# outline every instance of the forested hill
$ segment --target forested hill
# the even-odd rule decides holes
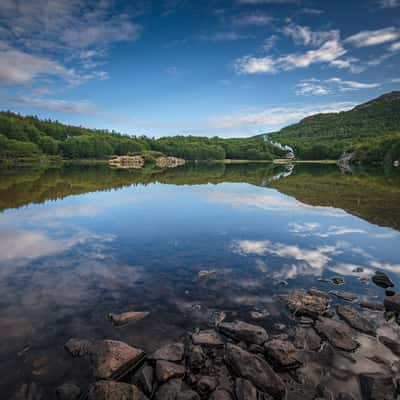
[[[385,159],[400,158],[400,91],[385,94],[364,104],[359,105],[348,111],[336,113],[319,114],[307,117],[298,123],[291,125],[268,135],[272,140],[295,147],[296,157],[306,159],[337,159],[344,152],[354,152],[356,160],[371,162],[381,162]]]
[[[161,155],[175,156],[190,160],[244,159],[253,160],[270,160],[283,155],[282,150],[268,143],[262,137],[239,139],[228,139],[187,136],[166,137],[158,139],[154,139],[144,136],[130,136],[104,130],[96,130],[62,124],[56,121],[46,120],[41,120],[36,117],[24,116],[10,112],[0,112],[0,160],[30,157],[38,157],[57,156],[69,159],[103,159],[115,155],[144,155],[147,162]]]

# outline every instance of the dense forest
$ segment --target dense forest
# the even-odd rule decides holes
[[[23,116],[10,112],[0,112],[0,157],[13,159],[21,157],[50,156],[57,156],[68,159],[103,159],[115,155],[144,155],[147,161],[161,155],[181,157],[187,160],[217,160],[226,159],[271,160],[284,154],[282,150],[268,143],[261,137],[238,139],[228,139],[188,136],[179,136],[156,139],[143,136],[138,137],[125,135],[112,131],[98,130],[66,125],[50,120],[41,120],[33,116]]]
[[[319,114],[308,117],[299,122],[268,135],[271,139],[293,147],[297,158],[310,160],[323,159],[337,159],[345,152],[354,153],[353,160],[365,163],[374,163],[391,162],[400,158],[400,92],[392,92],[358,106],[349,111],[336,113]]]

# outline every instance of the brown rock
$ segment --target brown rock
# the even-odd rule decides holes
[[[208,331],[201,331],[198,333],[192,334],[192,340],[193,344],[198,345],[200,345],[208,347],[214,347],[223,346],[223,342],[220,336],[217,332],[216,332],[212,330]]]
[[[266,331],[263,327],[251,324],[241,321],[235,321],[233,322],[224,322],[218,325],[219,331],[222,333],[239,341],[242,340],[246,342],[261,345],[268,339],[268,335]]]
[[[56,396],[58,400],[78,400],[80,396],[81,392],[81,391],[80,387],[75,384],[71,382],[67,382],[56,388]]]
[[[155,399],[158,400],[176,400],[179,393],[180,393],[182,384],[182,380],[180,379],[172,379],[167,382],[159,387],[155,395]]]
[[[214,391],[210,397],[209,400],[233,400],[232,396],[231,395],[228,391],[221,389],[217,389],[219,390]]]
[[[396,398],[395,389],[392,377],[377,373],[372,373],[368,374],[360,374],[359,378],[363,399],[368,400],[393,400]]]
[[[174,344],[169,344],[162,347],[157,350],[149,357],[150,359],[159,360],[163,360],[175,362],[180,361],[183,359],[184,353],[184,344],[182,343],[172,343]]]
[[[158,360],[156,364],[156,377],[159,382],[165,382],[173,378],[179,378],[184,376],[185,372],[185,368],[181,365],[176,364],[168,361],[162,360]]]
[[[118,314],[114,314],[112,313],[108,314],[108,317],[113,324],[117,326],[119,326],[134,322],[136,322],[144,318],[148,315],[149,315],[149,312],[145,312],[129,311],[130,312],[126,312]]]
[[[337,313],[341,319],[342,319],[346,322],[352,327],[364,333],[375,336],[376,332],[374,325],[369,321],[358,313],[356,310],[349,306],[337,305]]]
[[[286,340],[277,339],[273,339],[268,341],[264,344],[265,353],[266,357],[271,363],[275,367],[279,369],[289,369],[296,368],[300,367],[301,363],[299,359],[297,350],[292,343]]]
[[[82,339],[72,338],[67,341],[64,346],[67,351],[74,357],[81,357],[87,355],[91,353],[93,349],[93,341]]]
[[[304,350],[319,351],[321,344],[321,340],[318,334],[314,330],[313,328],[309,328],[297,327],[296,330],[296,334],[294,344],[297,348]]]
[[[397,313],[400,313],[400,295],[398,294],[393,295],[395,296],[386,296],[384,302],[384,306],[387,311],[393,311]]]
[[[190,368],[195,371],[197,371],[201,369],[204,365],[206,357],[204,352],[201,346],[195,345],[196,346],[192,346],[191,351],[190,349],[189,360]]]
[[[235,388],[235,392],[237,399],[238,400],[257,400],[257,390],[254,386],[249,380],[238,378],[237,380],[236,378]]]
[[[92,384],[89,388],[87,400],[149,400],[136,386],[126,383],[111,381],[99,381]]]
[[[328,308],[328,300],[326,297],[322,297],[318,295],[310,294],[300,290],[294,290],[286,299],[287,305],[290,311],[294,314],[300,316],[307,316],[315,318],[319,315],[323,314]]]

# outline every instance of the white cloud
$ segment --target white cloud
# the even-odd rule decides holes
[[[318,83],[312,82],[306,81],[308,82],[300,82],[300,83],[296,85],[296,94],[299,95],[319,95],[317,96],[325,95],[329,94],[331,91],[330,89]]]
[[[272,22],[273,18],[268,14],[258,13],[257,14],[253,13],[255,14],[250,14],[240,15],[236,17],[235,16],[232,20],[233,25],[241,27],[242,26],[263,26],[268,25]]]
[[[337,236],[351,234],[364,234],[368,232],[364,230],[357,228],[353,228],[342,226],[331,225],[326,229],[324,231],[319,223],[289,223],[289,231],[294,234],[298,236],[306,237],[310,236],[325,237]]]
[[[319,9],[311,8],[309,8],[305,7],[304,9],[303,7],[301,11],[306,14],[315,15],[319,15],[324,13],[324,11]]]
[[[259,57],[259,58],[251,56],[246,56],[239,59],[235,62],[235,69],[238,73],[245,74],[271,73],[277,72],[276,65],[276,61],[271,57]]]
[[[322,113],[337,112],[347,110],[355,106],[355,103],[349,102],[338,102],[334,103],[331,103],[313,106],[301,106],[279,107],[272,107],[265,110],[254,112],[246,112],[235,114],[218,116],[210,119],[210,125],[215,128],[227,128],[250,127],[259,126],[264,127],[273,126],[286,123],[294,122],[314,114]]]
[[[278,40],[278,37],[275,35],[271,35],[269,38],[265,39],[265,40],[262,47],[265,52],[267,52],[271,50],[276,44]]]
[[[396,42],[394,43],[390,46],[390,50],[394,52],[396,51],[400,51],[400,42]]]
[[[383,262],[376,261],[372,261],[371,260],[370,265],[375,268],[384,270],[396,273],[400,273],[400,264],[385,263]]]
[[[364,47],[378,45],[397,40],[400,38],[400,34],[399,30],[393,27],[389,27],[384,29],[376,30],[370,30],[362,31],[356,34],[349,37],[344,42],[349,43],[357,47]]]
[[[329,31],[313,31],[310,27],[306,26],[299,25],[292,23],[282,29],[282,33],[287,36],[291,38],[296,44],[318,46],[325,42],[329,40],[339,40],[339,31],[335,30]]]
[[[214,33],[197,35],[196,37],[201,40],[208,41],[220,42],[227,41],[233,41],[240,40],[248,38],[248,35],[241,34],[237,32],[233,31],[223,31],[219,32]]]
[[[381,0],[381,6],[384,8],[391,8],[400,7],[400,0]]]

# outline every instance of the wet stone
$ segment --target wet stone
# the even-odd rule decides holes
[[[316,296],[324,298],[329,299],[329,294],[321,290],[314,288],[309,288],[307,292],[309,295]]]
[[[88,340],[84,339],[80,339],[72,338],[67,341],[64,346],[67,351],[74,357],[82,357],[87,355],[91,353],[93,348],[93,341]]]
[[[297,368],[301,366],[301,362],[299,359],[297,350],[292,343],[286,340],[277,339],[273,339],[268,341],[264,344],[265,354],[266,357],[275,368],[284,370],[289,369],[293,369]]]
[[[400,357],[400,343],[397,341],[385,336],[380,336],[379,339],[379,341],[392,351],[394,354]]]
[[[335,398],[335,400],[354,400],[353,397],[349,394],[348,393],[340,392],[340,394],[339,392]]]
[[[182,384],[182,380],[180,379],[172,379],[167,382],[159,387],[155,394],[155,399],[158,400],[176,400],[179,393],[180,393]]]
[[[323,314],[328,308],[328,300],[327,298],[304,292],[305,291],[297,290],[291,293],[286,299],[287,306],[292,313],[297,316],[306,316],[310,317],[315,318],[319,315]]]
[[[80,387],[75,384],[71,382],[68,382],[63,384],[56,389],[56,394],[57,400],[75,400],[79,399],[81,392],[81,391]]]
[[[398,313],[400,313],[400,295],[398,294],[397,294],[393,296],[387,296],[384,300],[384,306],[387,311],[392,311]]]
[[[276,399],[280,399],[284,398],[286,391],[285,386],[281,378],[277,375],[266,361],[262,358],[243,350],[239,347],[231,344],[227,344],[226,358],[226,362],[236,375],[240,377],[251,381],[253,385],[257,387],[261,391],[273,395]]]
[[[42,390],[35,382],[31,382],[30,384],[22,384],[14,395],[11,400],[44,400],[44,398]]]
[[[371,373],[369,374],[360,374],[359,377],[360,385],[363,399],[370,400],[390,400],[395,399],[395,388],[392,377],[377,373]]]
[[[201,331],[198,333],[191,334],[193,344],[198,345],[204,346],[215,347],[223,346],[223,342],[220,336],[217,332],[216,332],[212,330],[208,331]]]
[[[170,379],[183,377],[185,373],[185,368],[181,365],[176,364],[171,362],[162,360],[158,360],[156,364],[156,377],[159,382],[165,382]]]
[[[348,323],[351,327],[364,333],[371,335],[375,335],[376,331],[374,325],[364,317],[359,314],[355,309],[349,306],[339,305],[337,307],[337,313],[341,319]]]
[[[149,400],[136,386],[127,383],[111,381],[99,381],[92,384],[89,388],[87,400],[91,400]]]
[[[207,395],[208,395],[215,390],[217,386],[217,382],[216,378],[209,376],[201,376],[198,380],[196,386],[197,390],[203,397]]]
[[[184,353],[184,344],[182,343],[171,343],[173,344],[168,344],[160,348],[153,353],[149,358],[155,360],[162,360],[175,362],[180,361],[183,359]]]
[[[353,293],[342,291],[329,291],[329,295],[330,294],[340,299],[350,302],[356,301],[358,299],[357,295],[356,295]]]
[[[237,400],[257,400],[257,390],[254,386],[249,380],[238,378],[235,383],[235,392]]]
[[[388,289],[386,290],[385,291],[385,295],[388,296],[393,296],[397,293],[393,290]]]
[[[351,271],[354,273],[363,273],[364,271],[365,270],[361,267],[358,267],[354,269]]]
[[[191,390],[188,390],[181,392],[177,395],[176,400],[200,400],[200,397],[195,391]]]
[[[148,312],[147,312],[128,311],[123,313],[117,314],[112,313],[108,314],[108,317],[111,322],[116,326],[120,326],[139,321],[146,317],[150,313]]]
[[[206,356],[201,346],[197,345],[195,345],[190,349],[189,358],[189,364],[191,369],[195,371],[199,370],[203,367],[205,362]]]
[[[238,340],[242,340],[246,342],[261,345],[268,339],[268,335],[265,329],[262,327],[241,321],[235,321],[233,322],[224,322],[219,325],[219,331],[224,334],[234,339]]]
[[[331,278],[331,282],[335,284],[336,285],[343,285],[345,282],[344,278],[340,276],[335,277]]]
[[[209,400],[233,400],[232,396],[231,395],[228,391],[221,389],[217,389],[219,390],[214,391],[210,397]]]
[[[339,349],[347,351],[353,351],[358,347],[358,343],[353,339],[353,333],[350,327],[342,322],[327,318],[321,316],[320,319],[316,321],[315,326],[316,331],[324,338],[328,340],[333,346]]]
[[[360,301],[359,305],[364,308],[377,311],[383,311],[385,308],[383,304],[377,302],[365,300],[366,301]]]
[[[309,328],[297,327],[296,330],[294,345],[298,348],[304,350],[318,351],[321,345],[321,341],[320,337],[313,328]]]
[[[153,390],[154,378],[154,371],[152,367],[148,365],[144,365],[135,375],[135,377],[146,394],[150,395],[151,394]]]
[[[374,283],[378,286],[383,288],[386,289],[394,286],[393,282],[390,279],[387,274],[384,273],[379,271],[376,271],[375,275],[371,278]]]

